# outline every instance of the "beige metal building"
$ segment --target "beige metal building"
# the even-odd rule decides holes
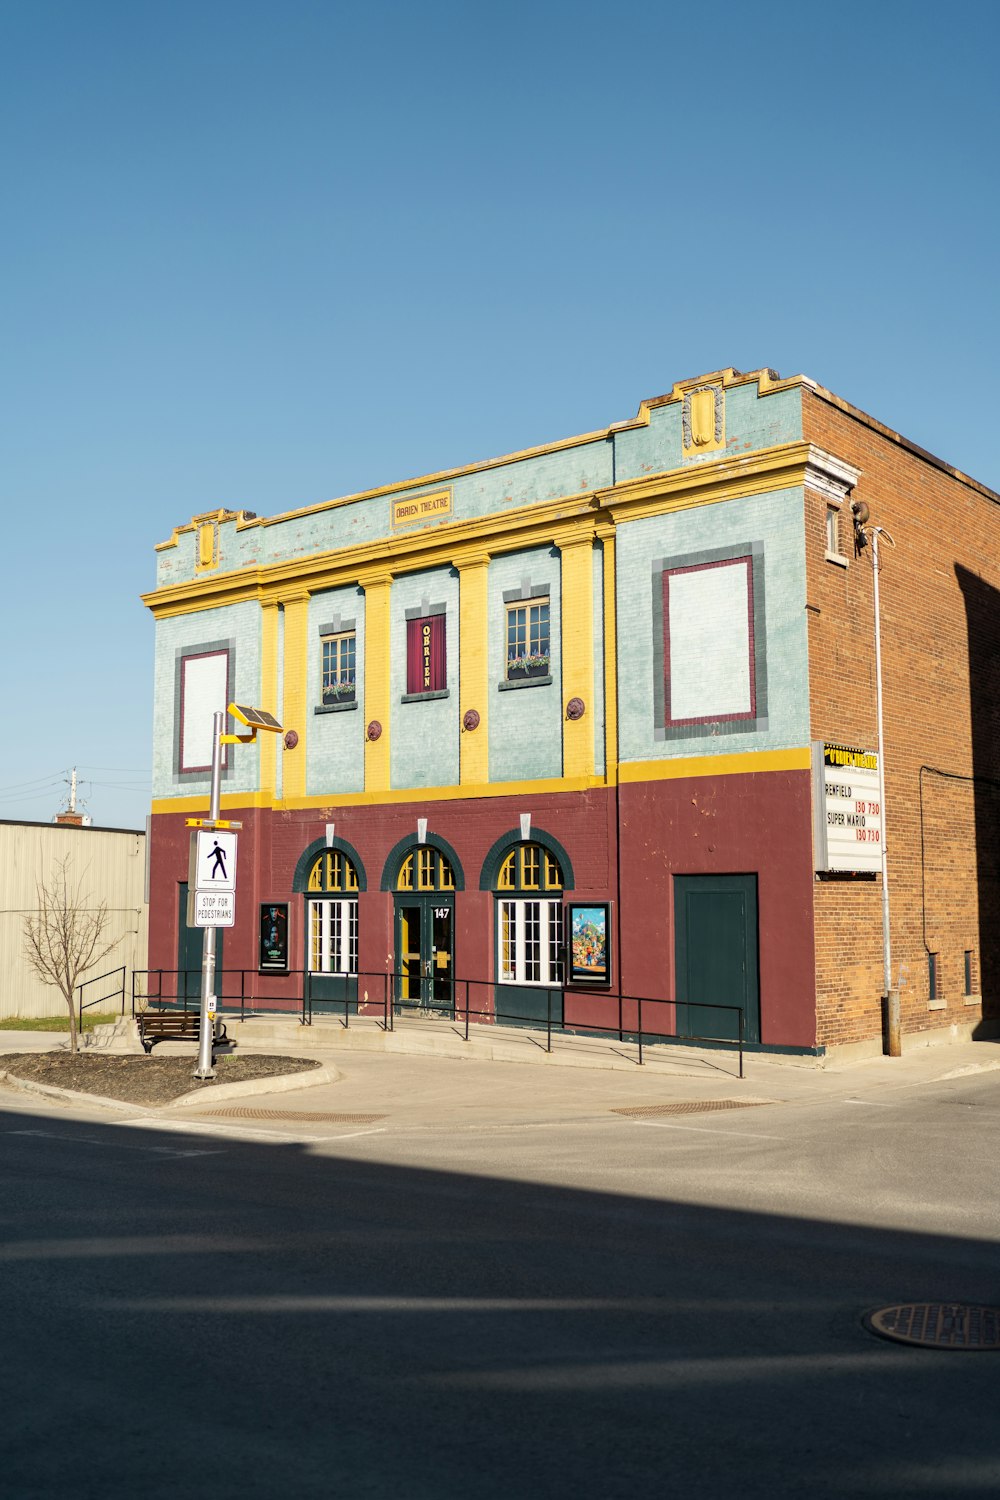
[[[81,887],[84,907],[92,908],[104,901],[108,909],[107,938],[115,946],[84,978],[99,975],[125,965],[128,994],[133,970],[146,967],[148,911],[146,896],[146,836],[144,831],[44,823],[0,821],[0,1018],[66,1014],[61,992],[40,982],[24,956],[24,919],[38,908],[37,886],[51,880],[61,859],[67,858],[70,883]],[[86,998],[96,997],[103,987],[92,986]]]

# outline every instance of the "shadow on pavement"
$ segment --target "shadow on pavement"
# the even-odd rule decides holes
[[[997,1301],[997,1246],[989,1241],[910,1234],[371,1163],[311,1152],[302,1146],[76,1121],[21,1111],[0,1114],[4,1487],[15,1496],[397,1496],[409,1500],[520,1496],[969,1495],[995,1490],[1000,1460],[995,1404],[1000,1355],[915,1350],[873,1339],[860,1325],[866,1309],[902,1300]]]

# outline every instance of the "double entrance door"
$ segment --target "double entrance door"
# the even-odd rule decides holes
[[[454,979],[454,899],[437,892],[424,895],[397,896],[395,908],[395,947],[396,959],[395,1000],[397,1011],[404,1012],[412,1008],[452,1015],[455,1010]]]

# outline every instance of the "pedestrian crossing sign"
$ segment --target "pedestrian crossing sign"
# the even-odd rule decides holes
[[[199,891],[236,891],[237,833],[216,829],[198,831],[196,835],[195,886]]]

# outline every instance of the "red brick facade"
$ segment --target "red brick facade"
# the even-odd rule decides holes
[[[882,545],[880,580],[884,700],[886,806],[885,823],[890,897],[893,980],[900,983],[903,1034],[976,1021],[981,993],[989,1016],[996,1016],[1000,967],[997,844],[1000,779],[1000,513],[995,496],[861,416],[803,388],[804,437],[862,471],[853,498],[870,506],[870,524],[885,527],[896,546]],[[812,736],[872,747],[876,742],[872,548],[855,557],[849,516],[841,518],[841,548],[850,558],[847,569],[825,560],[826,499],[807,490],[806,525]],[[815,882],[817,1029],[819,1043],[829,1046],[876,1036],[883,972],[880,881],[828,877]],[[939,954],[940,993],[936,1004],[929,997],[928,953]],[[971,953],[973,996],[965,995],[965,953]]]

